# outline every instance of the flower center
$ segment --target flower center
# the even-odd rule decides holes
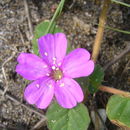
[[[56,69],[52,71],[52,76],[54,79],[55,80],[60,80],[63,76],[63,75],[62,71],[58,68],[56,68]]]

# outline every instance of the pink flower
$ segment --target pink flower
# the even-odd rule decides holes
[[[22,53],[18,56],[17,60],[19,64],[16,67],[16,72],[28,80],[35,80],[30,84],[29,84],[25,90],[24,95],[24,96],[28,103],[33,104],[35,104],[38,108],[45,109],[50,103],[54,95],[57,101],[62,107],[67,108],[72,108],[76,106],[78,102],[79,103],[83,101],[83,94],[82,89],[81,89],[79,84],[74,80],[72,78],[84,77],[89,75],[93,72],[94,68],[94,63],[90,58],[90,53],[86,50],[82,48],[75,49],[66,56],[67,42],[66,36],[62,33],[58,33],[54,34],[48,34],[39,38],[38,40],[39,52],[41,57],[39,57],[34,54],[26,53]]]

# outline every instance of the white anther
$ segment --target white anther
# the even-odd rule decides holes
[[[50,87],[48,88],[52,88],[53,87],[52,84],[47,85]]]
[[[45,64],[43,68],[47,68],[47,64],[46,66]]]
[[[61,82],[60,87],[62,87],[66,84],[62,83]]]
[[[53,60],[56,61],[56,59],[57,58],[53,57]]]
[[[39,88],[41,86],[38,84],[36,84],[36,87]]]
[[[57,68],[54,66],[52,66],[52,69],[55,70]]]
[[[46,52],[44,52],[44,55],[47,56],[49,54]]]
[[[47,72],[46,76],[50,76],[49,72],[48,74]]]
[[[56,70],[59,70],[59,68],[56,68]]]
[[[61,63],[62,62],[58,63],[58,66],[62,65],[61,64]]]
[[[58,77],[60,80],[62,76],[60,75]]]

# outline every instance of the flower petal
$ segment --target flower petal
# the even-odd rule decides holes
[[[76,49],[70,53],[65,57],[62,65],[62,69],[64,73],[64,75],[68,77],[75,78],[87,76],[91,74],[93,72],[94,68],[94,62],[92,60],[88,60],[90,59],[90,53],[86,50],[82,48],[77,48],[79,49]]]
[[[38,43],[40,55],[41,55],[43,59],[51,64],[56,64],[61,63],[66,53],[67,44],[67,40],[65,35],[62,33],[55,33],[57,34],[52,35],[54,34],[48,34],[38,39]]]
[[[54,84],[52,80],[51,80],[46,77],[47,78],[42,78],[33,82],[27,86],[26,90],[25,88],[24,96],[28,103],[33,104],[35,104],[38,108],[45,109],[50,103],[53,97],[54,93]]]
[[[79,103],[83,101],[83,96],[84,98],[82,90],[79,85],[75,80],[68,78],[63,78],[63,79],[57,82],[55,88],[55,96],[58,102],[62,107],[67,108],[72,108],[76,106],[78,102]]]
[[[25,79],[30,80],[35,80],[42,77],[46,76],[46,74],[50,72],[50,71],[47,64],[40,58],[37,56],[33,54],[26,53],[22,53],[18,56],[17,60],[19,63],[16,67],[16,72],[25,78]]]

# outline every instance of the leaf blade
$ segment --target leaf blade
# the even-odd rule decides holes
[[[100,65],[96,65],[93,73],[92,74],[91,76],[90,74],[88,81],[89,79],[88,88],[89,92],[93,94],[93,93],[97,92],[98,89],[101,84],[102,81],[104,77],[104,72],[101,66]]]
[[[87,108],[82,104],[77,104],[79,105],[72,109],[65,109],[61,107],[56,103],[54,102],[49,108],[46,115],[48,119],[48,128],[51,130],[86,130],[90,122],[90,120]]]
[[[108,116],[108,117],[112,122],[121,126],[129,127],[130,129],[130,108],[129,110],[130,106],[130,98],[125,97],[117,95],[113,95],[113,97],[112,95],[108,102],[106,112]]]

